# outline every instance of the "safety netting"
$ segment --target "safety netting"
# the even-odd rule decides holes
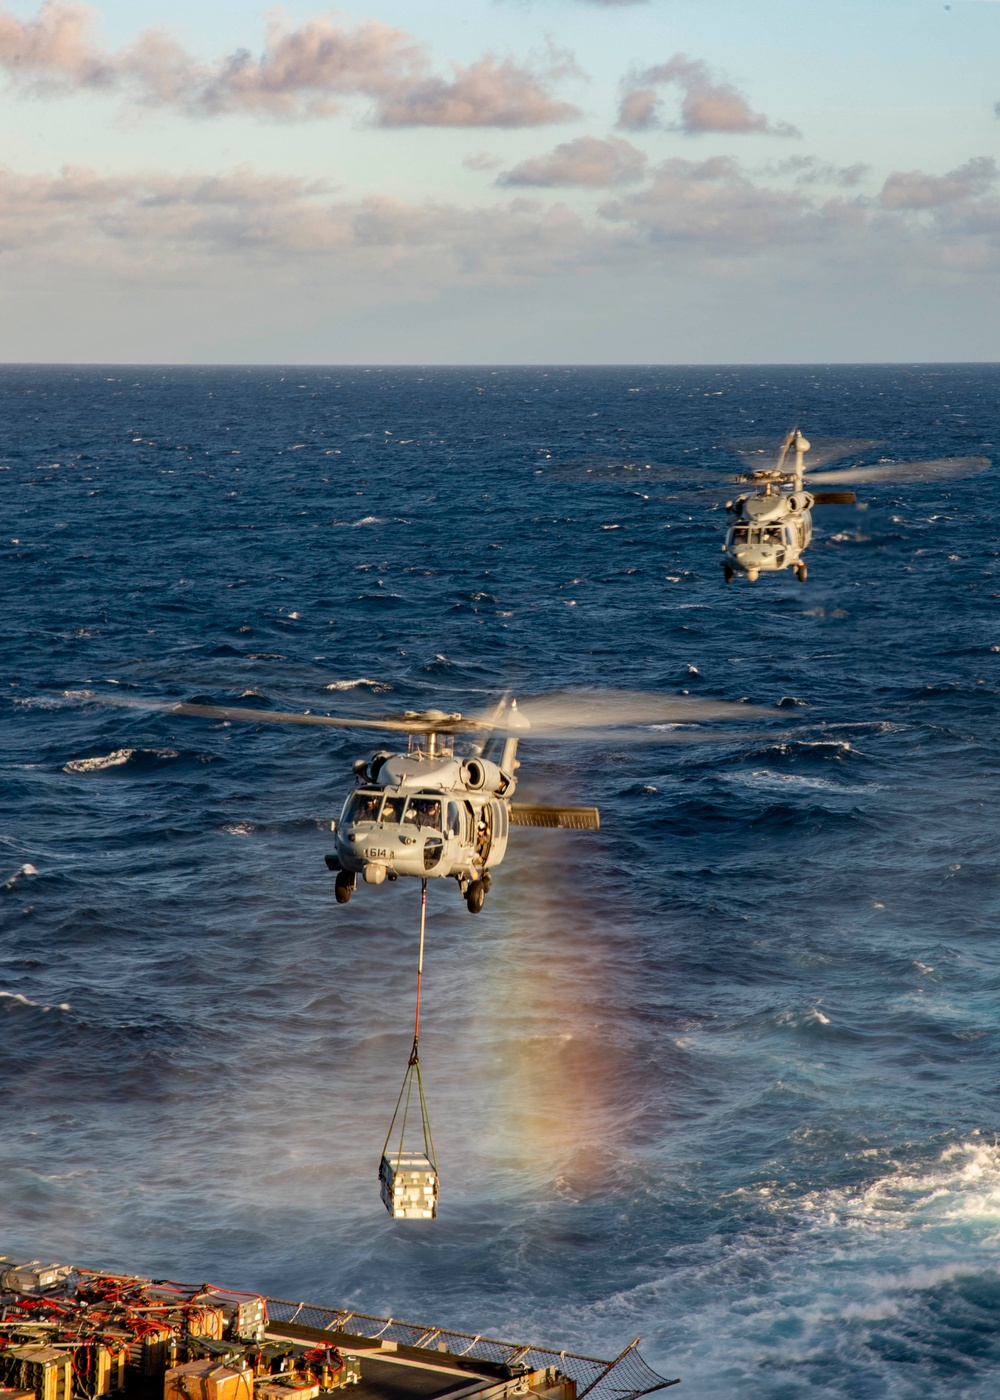
[[[577,1383],[579,1400],[586,1394],[590,1400],[631,1400],[678,1383],[658,1375],[643,1359],[637,1350],[638,1338],[612,1361],[547,1348],[508,1342],[444,1328],[436,1328],[325,1306],[267,1298],[268,1319],[290,1323],[377,1340],[383,1340],[498,1364],[525,1365],[530,1371],[554,1366]]]

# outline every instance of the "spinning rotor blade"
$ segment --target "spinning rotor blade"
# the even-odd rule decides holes
[[[504,699],[482,716],[469,716],[432,709],[391,718],[371,719],[182,702],[160,702],[121,696],[100,697],[103,703],[188,717],[255,723],[271,723],[409,734],[473,734],[487,737],[491,734],[601,742],[617,739],[643,743],[677,743],[746,738],[746,734],[723,735],[695,729],[674,730],[674,726],[729,720],[773,717],[773,711],[762,707],[681,696],[673,697],[641,692],[582,690],[557,693],[528,700],[519,706]]]
[[[480,732],[491,727],[478,720],[437,711],[414,712],[412,717],[390,718],[374,720],[293,712],[285,712],[226,706],[148,701],[122,697],[100,697],[102,702],[123,707],[157,711],[184,716],[259,723],[272,723],[410,733],[449,733]]]
[[[991,458],[974,457],[947,458],[898,463],[880,466],[859,467],[820,473],[810,473],[806,485],[819,484],[835,486],[843,484],[885,481],[929,479],[934,480],[946,480],[974,475],[986,470],[991,464]]]
[[[629,457],[613,457],[609,454],[587,456],[564,462],[553,462],[544,468],[546,474],[561,477],[579,479],[589,476],[600,479],[621,479],[632,483],[673,481],[692,482],[704,477],[704,468],[695,463],[687,464],[665,463],[641,456]]]
[[[634,733],[630,727],[706,723],[770,717],[774,712],[763,707],[684,696],[667,696],[654,693],[606,690],[573,690],[525,699],[519,703],[517,712],[529,725],[528,736],[602,741],[609,738],[649,740],[649,732]],[[665,742],[677,742],[672,730],[659,731],[656,737]]]
[[[750,439],[726,444],[743,460],[748,469],[754,470],[784,468],[790,467],[789,458],[795,461],[791,443],[793,434],[788,434],[777,449],[773,438]],[[867,440],[811,437],[806,434],[811,446],[805,454],[804,463],[807,471],[830,462],[870,450],[880,445],[877,441]]]

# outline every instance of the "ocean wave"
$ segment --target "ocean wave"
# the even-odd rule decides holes
[[[69,1003],[47,1004],[35,1001],[21,993],[15,993],[0,989],[0,1000],[4,1000],[48,1013],[55,1011],[69,1012],[73,1009]]]
[[[131,766],[140,767],[173,760],[180,756],[177,750],[167,748],[159,749],[143,749],[121,748],[108,754],[72,760],[62,766],[65,773],[82,774],[116,769]]]
[[[376,693],[390,692],[393,688],[390,684],[363,677],[359,678],[342,680],[329,683],[324,687],[327,691],[350,691],[362,687],[368,688]]]
[[[852,785],[841,783],[829,778],[795,773],[779,773],[764,769],[757,769],[749,773],[735,772],[729,774],[730,780],[752,786],[793,786],[853,795],[882,790],[882,785],[875,783],[860,785]]]
[[[921,1230],[937,1226],[970,1225],[988,1241],[1000,1224],[1000,1144],[974,1134],[944,1146],[932,1160],[912,1164],[892,1163],[889,1170],[863,1186],[832,1189],[812,1194],[799,1201],[796,1206],[820,1221],[834,1217],[852,1229],[877,1229],[882,1231]]]

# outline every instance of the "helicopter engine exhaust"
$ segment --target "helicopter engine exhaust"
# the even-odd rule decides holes
[[[462,768],[462,780],[472,790],[487,790],[493,792],[503,790],[507,785],[507,780],[500,767],[491,761],[480,758],[474,758],[467,761]]]

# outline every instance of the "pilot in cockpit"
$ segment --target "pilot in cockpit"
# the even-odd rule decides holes
[[[420,828],[429,827],[441,831],[441,802],[436,799],[414,797],[409,800],[402,824],[413,824]]]

